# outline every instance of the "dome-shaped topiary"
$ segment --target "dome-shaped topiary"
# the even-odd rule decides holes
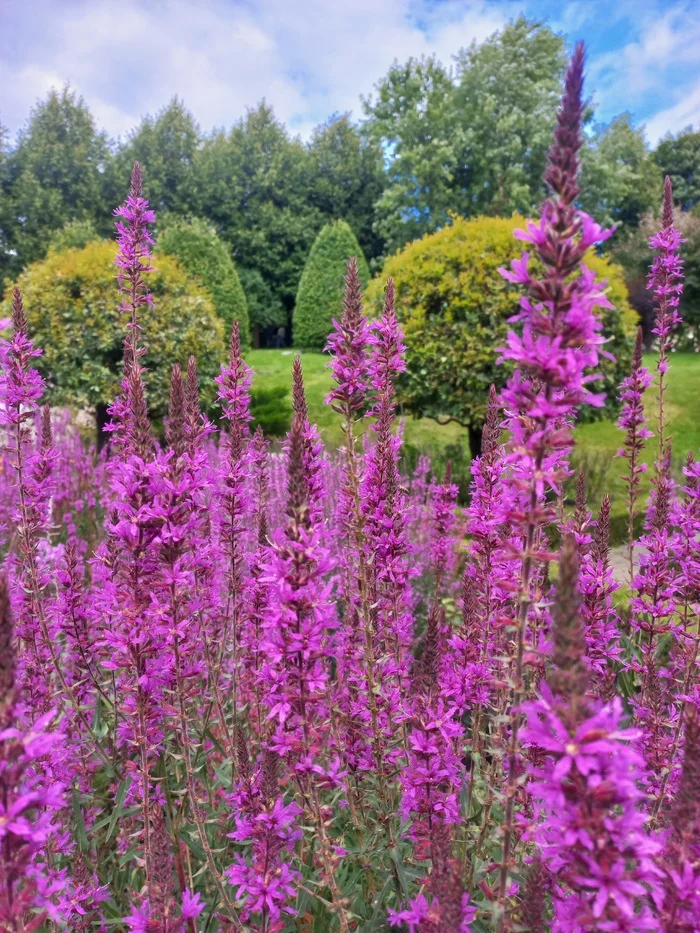
[[[196,276],[211,295],[217,315],[223,320],[226,333],[230,332],[234,321],[238,321],[242,348],[250,347],[250,333],[248,307],[245,294],[238,274],[227,247],[219,237],[213,227],[200,219],[187,220],[180,218],[166,219],[164,227],[159,227],[156,251],[174,256],[190,275]]]
[[[332,328],[332,321],[341,315],[345,273],[348,260],[353,257],[357,259],[360,278],[363,288],[369,280],[368,265],[357,240],[349,225],[343,221],[337,221],[322,228],[313,245],[306,262],[298,288],[293,316],[293,337],[295,346],[304,349],[323,350]]]
[[[120,297],[117,292],[116,247],[111,241],[92,242],[81,249],[50,251],[46,259],[33,263],[24,270],[17,282],[23,294],[31,340],[44,351],[35,363],[47,382],[46,400],[52,404],[99,410],[110,403],[118,393],[122,372],[122,353],[127,321],[119,309]],[[157,416],[166,410],[171,367],[178,361],[184,368],[190,355],[196,357],[203,385],[212,396],[205,401],[214,402],[212,382],[226,356],[226,344],[223,322],[217,317],[209,293],[170,256],[159,254],[153,258],[154,271],[146,276],[155,303],[143,309],[140,319],[142,330],[141,342],[148,352],[144,359],[149,406]],[[9,291],[5,301],[9,308]]]
[[[524,246],[512,236],[515,229],[526,225],[523,217],[477,218],[471,220],[455,217],[449,226],[415,241],[387,260],[381,274],[368,286],[367,299],[373,309],[380,309],[385,280],[392,275],[396,286],[397,313],[405,329],[408,371],[401,386],[404,405],[414,414],[442,421],[455,420],[469,429],[472,451],[478,450],[490,383],[502,387],[510,370],[504,365],[497,365],[497,348],[504,346],[507,330],[513,326],[507,320],[516,313],[521,290],[503,279],[498,269],[521,255]],[[621,268],[591,252],[586,261],[599,280],[607,279],[607,295],[615,309],[603,311],[604,333],[609,342],[606,348],[617,356],[616,363],[602,357],[600,367],[604,378],[595,387],[606,392],[608,412],[616,406],[618,382],[628,373],[632,339],[638,318],[630,306]]]

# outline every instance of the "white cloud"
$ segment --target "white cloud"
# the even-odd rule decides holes
[[[590,59],[587,85],[595,94],[603,120],[627,108],[646,122],[651,139],[699,118],[691,84],[697,75],[697,48],[700,43],[700,19],[692,13],[697,0],[676,0],[670,7],[665,0],[618,0],[611,11],[608,0],[572,0],[562,5],[542,0],[253,0],[63,0],[0,0],[0,85],[4,90],[0,118],[14,132],[22,125],[32,105],[52,87],[68,82],[85,98],[99,125],[115,136],[127,133],[145,113],[155,113],[175,95],[181,97],[204,129],[229,125],[265,96],[279,117],[303,137],[334,111],[360,111],[359,95],[367,95],[394,60],[434,53],[446,63],[460,47],[485,38],[523,10],[534,17],[553,13],[552,25],[573,38],[599,29],[603,15],[609,35],[620,36],[620,48]]]
[[[21,125],[33,103],[51,87],[68,82],[84,97],[100,125],[116,136],[132,128],[141,114],[158,111],[174,94],[183,98],[204,129],[231,123],[264,96],[279,116],[304,134],[333,111],[358,110],[360,94],[367,94],[395,58],[434,53],[446,61],[461,46],[489,35],[503,24],[506,15],[487,0],[444,0],[436,4],[422,0],[237,0],[124,0],[120,4],[109,0],[28,0],[2,15],[12,20],[0,45],[0,82],[12,92],[6,96],[1,119],[14,131]]]
[[[680,100],[676,104],[657,113],[646,123],[647,136],[654,144],[668,132],[675,134],[691,125],[700,128],[700,80],[698,80],[693,88],[685,92]]]
[[[660,13],[656,4],[638,5],[637,17],[631,18],[632,29],[636,32],[636,37],[621,47],[600,56],[591,62],[590,78],[600,100],[616,103],[618,110],[623,108],[648,114],[663,106],[668,89],[685,90],[689,70],[697,67],[697,49],[700,42],[700,20],[693,13],[694,0],[682,0]],[[647,125],[653,125],[650,118]]]

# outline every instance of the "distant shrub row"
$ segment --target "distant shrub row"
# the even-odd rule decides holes
[[[420,417],[457,421],[469,430],[472,453],[478,452],[489,384],[503,385],[509,368],[497,365],[498,349],[505,342],[509,319],[517,308],[517,289],[497,272],[518,256],[519,246],[512,231],[526,222],[522,217],[454,219],[450,225],[409,245],[387,260],[380,275],[370,282],[370,271],[352,229],[342,220],[323,227],[310,252],[299,284],[293,319],[294,346],[306,350],[323,351],[334,318],[340,316],[346,266],[349,258],[357,258],[361,283],[366,289],[367,314],[376,314],[381,305],[384,283],[390,275],[396,284],[397,312],[406,333],[408,371],[400,383],[400,398],[406,411]],[[29,324],[38,342],[47,349],[41,367],[49,381],[50,401],[85,408],[98,408],[115,395],[120,375],[122,324],[113,296],[115,274],[113,246],[98,239],[89,223],[72,223],[55,237],[47,258],[28,267],[18,279],[33,317]],[[157,416],[166,405],[170,368],[174,362],[185,363],[190,352],[198,358],[204,377],[214,376],[223,360],[232,322],[238,321],[243,349],[251,345],[245,293],[226,246],[204,221],[166,217],[160,224],[154,263],[155,311],[144,318],[144,339],[149,351],[149,398]],[[599,280],[604,280],[612,308],[603,312],[604,332],[616,359],[602,362],[602,388],[614,406],[614,388],[628,371],[636,314],[630,307],[621,268],[592,252],[586,261]],[[270,434],[283,434],[289,418],[288,399],[260,398],[261,423]]]

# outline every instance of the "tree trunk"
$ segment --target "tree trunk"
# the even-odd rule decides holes
[[[469,425],[468,432],[468,436],[471,458],[473,459],[481,455],[481,451],[483,430],[482,427],[477,428]]]
[[[98,453],[103,449],[107,442],[109,434],[104,429],[109,422],[109,417],[106,404],[101,403],[96,406],[95,411],[96,439],[96,445]]]

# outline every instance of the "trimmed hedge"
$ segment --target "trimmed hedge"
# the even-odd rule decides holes
[[[489,385],[503,386],[510,367],[497,364],[497,348],[504,345],[510,317],[516,312],[520,289],[504,280],[497,270],[522,254],[523,244],[513,238],[513,231],[525,224],[524,218],[515,215],[510,218],[477,218],[470,220],[454,217],[452,223],[438,232],[416,240],[387,260],[381,273],[367,288],[367,299],[374,312],[379,312],[386,278],[391,275],[396,283],[397,312],[406,334],[408,372],[400,385],[403,404],[417,416],[456,420],[469,429],[473,448],[478,446]],[[617,405],[617,385],[628,372],[631,356],[631,340],[637,325],[637,316],[630,306],[622,269],[610,261],[591,253],[586,260],[599,279],[607,279],[607,295],[616,308],[602,311],[605,334],[609,341],[607,348],[617,356],[616,363],[603,358],[600,367],[605,379],[597,385],[606,391],[608,415]]]
[[[116,246],[111,242],[99,241],[78,249],[50,252],[46,258],[27,267],[16,281],[23,293],[31,339],[43,352],[36,364],[47,382],[46,400],[50,403],[80,408],[98,409],[110,403],[119,390],[125,321],[119,310],[115,262]],[[213,380],[227,356],[223,322],[217,317],[209,293],[182,268],[174,258],[160,253],[153,258],[154,271],[147,276],[155,305],[144,309],[141,317],[143,345],[148,349],[145,362],[149,406],[156,417],[166,411],[171,367],[178,361],[184,368],[190,355],[196,357],[203,385],[210,394],[207,403],[214,402]],[[9,314],[10,291],[5,297]]]
[[[165,220],[165,226],[159,231],[157,241],[157,252],[173,255],[189,274],[197,278],[211,295],[216,312],[224,323],[226,332],[230,333],[234,321],[238,321],[242,348],[247,349],[250,345],[250,330],[247,300],[240,279],[227,247],[219,237],[213,227],[200,219],[186,220],[180,217]]]
[[[299,284],[293,316],[293,341],[295,347],[310,350],[323,350],[332,328],[332,320],[341,316],[345,274],[348,260],[353,257],[357,258],[360,277],[363,287],[367,285],[369,278],[369,268],[355,235],[347,223],[343,221],[337,221],[325,226],[320,232],[310,252]]]

